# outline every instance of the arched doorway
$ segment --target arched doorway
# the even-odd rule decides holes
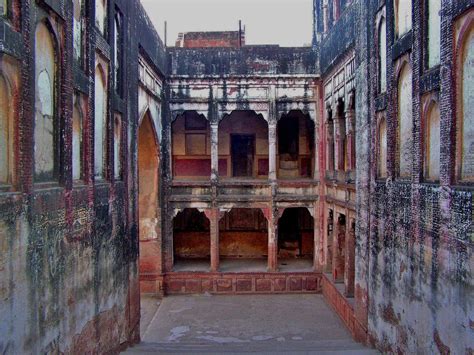
[[[315,152],[314,143],[315,125],[308,115],[299,110],[294,110],[283,116],[278,122],[278,154],[277,158],[278,164],[278,179],[313,178]]]
[[[250,110],[234,110],[231,114],[225,115],[219,125],[218,139],[219,165],[219,174],[221,179],[231,178],[246,179],[268,179],[269,162],[268,125],[262,115]]]
[[[219,222],[219,241],[220,271],[225,272],[266,272],[268,263],[268,223],[261,209],[257,208],[232,208],[230,211],[226,212]]]
[[[159,196],[159,148],[153,123],[149,111],[144,116],[138,132],[138,163],[139,199],[138,203],[139,207],[139,230],[140,252],[140,270],[141,280],[145,275],[147,281],[141,281],[141,290],[145,293],[159,293],[158,278],[161,273],[161,242]]]
[[[313,266],[314,244],[314,222],[312,217],[307,208],[286,208],[282,216],[278,222],[278,248],[279,270],[284,271],[291,271],[312,270]]]
[[[210,238],[210,222],[204,213],[195,208],[186,208],[177,214],[173,221],[173,244],[174,264],[173,271],[179,272],[186,271],[209,271],[211,243]]]

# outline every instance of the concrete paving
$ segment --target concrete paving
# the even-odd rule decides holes
[[[333,354],[337,353],[350,354],[366,354],[374,352],[354,342],[346,328],[325,302],[321,295],[243,295],[229,296],[194,295],[190,296],[170,296],[163,299],[156,311],[157,300],[142,300],[142,323],[149,323],[143,326],[142,343],[130,349],[126,353],[131,354],[146,353],[179,354],[203,353],[210,354],[229,353],[233,354],[250,353],[286,353]],[[148,313],[154,313],[151,321]]]

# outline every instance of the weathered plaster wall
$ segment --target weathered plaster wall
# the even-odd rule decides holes
[[[189,75],[193,76],[206,75],[220,75],[224,76],[239,75],[264,74],[315,74],[317,69],[317,58],[316,53],[309,48],[286,48],[275,46],[245,46],[240,49],[224,48],[197,48],[193,49],[179,48],[169,48],[169,70],[171,75]]]
[[[139,44],[135,41],[144,12],[138,1],[109,0],[106,17],[110,18],[116,6],[126,17],[129,36],[123,45],[131,70],[127,72],[124,100],[115,97],[107,76],[103,90],[109,94],[104,97],[103,109],[105,122],[101,138],[104,154],[104,178],[99,185],[94,179],[94,173],[95,59],[97,54],[109,68],[113,68],[110,58],[114,48],[94,28],[95,2],[88,2],[85,22],[85,67],[73,62],[73,2],[33,1],[14,1],[7,18],[0,17],[0,77],[8,82],[8,105],[2,105],[9,118],[8,134],[8,177],[2,178],[0,189],[0,314],[0,353],[103,353],[116,352],[122,347],[139,340],[138,230],[136,194],[131,181],[136,179],[134,167],[137,163],[136,128],[139,122],[138,99],[138,72]],[[57,122],[54,132],[49,125],[46,133],[54,137],[43,134],[45,126],[35,124],[45,115],[55,116]],[[156,51],[147,54],[159,73],[158,63],[166,60]],[[112,111],[121,117],[123,131],[114,128]],[[159,47],[162,40],[150,33],[145,39]],[[54,157],[54,179],[50,179],[51,157]],[[40,156],[34,152],[39,143],[44,148]],[[106,24],[108,34],[113,35],[113,27]],[[47,85],[46,72],[52,85]]]
[[[358,142],[359,174],[369,179],[358,187],[357,195],[369,197],[359,202],[358,212],[365,217],[359,220],[360,225],[368,221],[367,229],[358,229],[358,243],[365,243],[370,258],[356,260],[358,272],[368,267],[366,290],[368,294],[368,328],[371,341],[383,352],[422,353],[470,353],[473,348],[473,330],[472,326],[473,300],[469,295],[473,293],[472,262],[472,187],[467,184],[462,185],[455,179],[457,146],[455,122],[459,113],[453,95],[459,75],[459,68],[452,65],[457,59],[454,31],[473,5],[472,1],[441,2],[441,67],[429,68],[425,55],[428,49],[425,10],[419,2],[412,4],[412,28],[401,39],[396,36],[397,19],[390,4],[386,4],[387,24],[387,77],[388,85],[386,94],[377,93],[377,62],[368,58],[376,58],[376,40],[369,30],[366,46],[359,46],[360,55],[365,57],[367,61],[360,60],[360,71],[365,73],[357,87],[367,87],[369,91],[365,114],[369,116],[368,126],[363,115],[358,121],[358,132],[368,138]],[[362,156],[362,152],[374,151],[380,143],[377,133],[377,124],[383,116],[387,120],[387,178],[377,177],[377,160],[383,157]],[[404,97],[405,92],[398,84],[400,70],[405,59],[413,70],[407,87],[412,87],[412,94]],[[368,12],[366,17],[362,16],[361,28],[372,27],[371,19],[381,8],[378,1],[373,1],[371,6],[362,5]],[[410,116],[406,123],[412,127],[398,138],[403,141],[397,145],[397,134],[401,128],[400,114]],[[406,148],[408,160],[398,165],[399,153]],[[409,147],[404,144],[411,140]]]

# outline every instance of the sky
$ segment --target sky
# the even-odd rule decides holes
[[[174,45],[179,32],[202,31],[221,31],[238,30],[239,18],[246,29],[246,44],[278,44],[282,46],[301,46],[310,44],[312,35],[312,0],[140,0],[164,42],[164,21],[167,21],[168,28],[167,45]]]

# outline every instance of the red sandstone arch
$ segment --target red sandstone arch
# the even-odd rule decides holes
[[[252,110],[235,110],[229,114],[225,114],[219,124],[218,140],[219,158],[219,171],[220,177],[224,179],[229,177],[248,178],[267,178],[269,171],[269,133],[268,124],[262,114],[258,114]]]
[[[309,115],[300,110],[292,110],[287,113],[282,115],[277,124],[277,143],[278,147],[277,164],[278,179],[313,178],[315,162],[315,146],[314,142],[315,130],[315,126],[314,122]]]
[[[141,280],[146,276],[147,281],[141,281],[142,292],[149,293],[158,293],[156,281],[161,273],[162,268],[161,263],[161,214],[159,204],[159,146],[156,132],[150,112],[148,110],[144,115],[139,128],[138,135],[138,207],[140,256],[140,272]]]

